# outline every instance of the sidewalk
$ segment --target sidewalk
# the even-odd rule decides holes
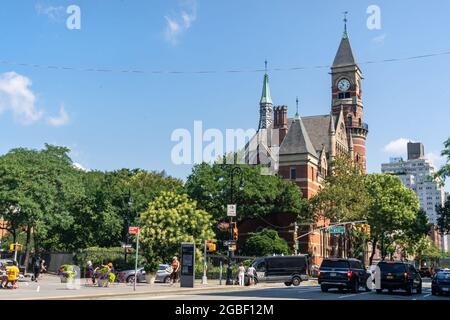
[[[201,284],[201,280],[195,280],[195,288],[180,288],[179,284],[174,285],[158,283],[153,284],[139,283],[136,287],[136,291],[133,291],[133,285],[118,283],[112,284],[106,288],[86,286],[83,278],[81,281],[81,285],[79,289],[68,289],[64,283],[61,283],[58,277],[50,275],[45,275],[44,278],[37,283],[33,282],[19,282],[19,289],[13,290],[0,289],[0,300],[36,300],[47,299],[51,300],[74,299],[85,299],[118,296],[146,295],[153,296],[174,293],[187,292],[185,293],[210,290],[231,291],[253,289],[253,287],[226,286],[224,279],[221,286],[218,280],[208,280],[208,284],[205,285]],[[259,288],[277,287],[281,284],[260,284],[255,287]],[[304,285],[313,285],[317,282],[311,281],[301,283]]]

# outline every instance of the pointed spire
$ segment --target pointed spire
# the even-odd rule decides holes
[[[352,134],[349,134],[349,150],[352,151],[354,150],[354,145],[353,141]]]
[[[356,64],[356,62],[351,46],[349,39],[347,27],[347,23],[348,21],[347,17],[348,11],[344,12],[344,30],[342,38],[336,55],[332,67],[336,67],[354,65]]]
[[[269,81],[269,77],[267,73],[267,59],[265,62],[265,72],[263,85],[262,96],[260,102],[260,104],[272,104],[272,100],[270,92]]]
[[[296,100],[296,110],[295,119],[299,119],[300,115],[299,117],[299,100],[297,95]]]
[[[335,124],[334,120],[333,113],[330,114],[330,118],[329,131],[330,135],[335,135],[336,131],[335,130]]]
[[[347,23],[348,21],[347,17],[348,11],[346,11],[342,14],[344,14],[344,28],[343,39],[348,39]]]

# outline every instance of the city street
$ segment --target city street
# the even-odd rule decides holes
[[[207,285],[201,285],[199,280],[194,288],[181,288],[167,284],[138,284],[137,291],[133,293],[133,286],[125,284],[115,284],[107,288],[101,288],[89,286],[85,286],[82,280],[79,290],[71,290],[66,288],[57,277],[47,275],[39,282],[20,282],[18,290],[0,290],[0,299],[24,299],[28,300],[43,299],[103,300],[274,300],[278,299],[299,300],[439,300],[450,301],[450,296],[444,297],[431,295],[431,284],[429,279],[424,279],[422,294],[415,294],[408,296],[402,292],[395,292],[390,295],[387,291],[380,295],[374,291],[355,294],[331,290],[327,293],[321,292],[320,288],[314,280],[302,283],[300,287],[287,287],[283,284],[276,283],[272,284],[264,283],[254,287],[220,286],[217,280],[209,280]]]
[[[318,285],[302,285],[299,287],[287,287],[281,284],[264,285],[253,288],[246,288],[238,291],[218,290],[205,291],[194,293],[186,293],[163,294],[156,296],[148,296],[142,295],[122,297],[118,298],[112,297],[108,299],[118,299],[122,300],[126,299],[145,300],[241,300],[275,300],[279,299],[286,300],[445,300],[450,301],[450,296],[431,296],[431,289],[429,280],[424,283],[422,294],[415,294],[408,296],[401,292],[395,292],[389,295],[387,291],[380,295],[374,291],[370,292],[362,292],[355,294],[331,290],[327,293],[322,293]]]

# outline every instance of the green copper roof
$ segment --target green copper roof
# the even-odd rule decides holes
[[[269,78],[267,72],[264,76],[264,81],[263,86],[262,95],[260,103],[263,104],[272,104],[272,100],[270,92],[269,82]]]

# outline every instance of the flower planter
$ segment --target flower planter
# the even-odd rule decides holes
[[[100,279],[100,278],[96,281],[98,282],[98,286],[101,287],[107,287],[109,286],[109,282],[107,278],[105,279]]]
[[[154,284],[156,277],[156,275],[154,274],[145,274],[145,279],[147,284]]]

